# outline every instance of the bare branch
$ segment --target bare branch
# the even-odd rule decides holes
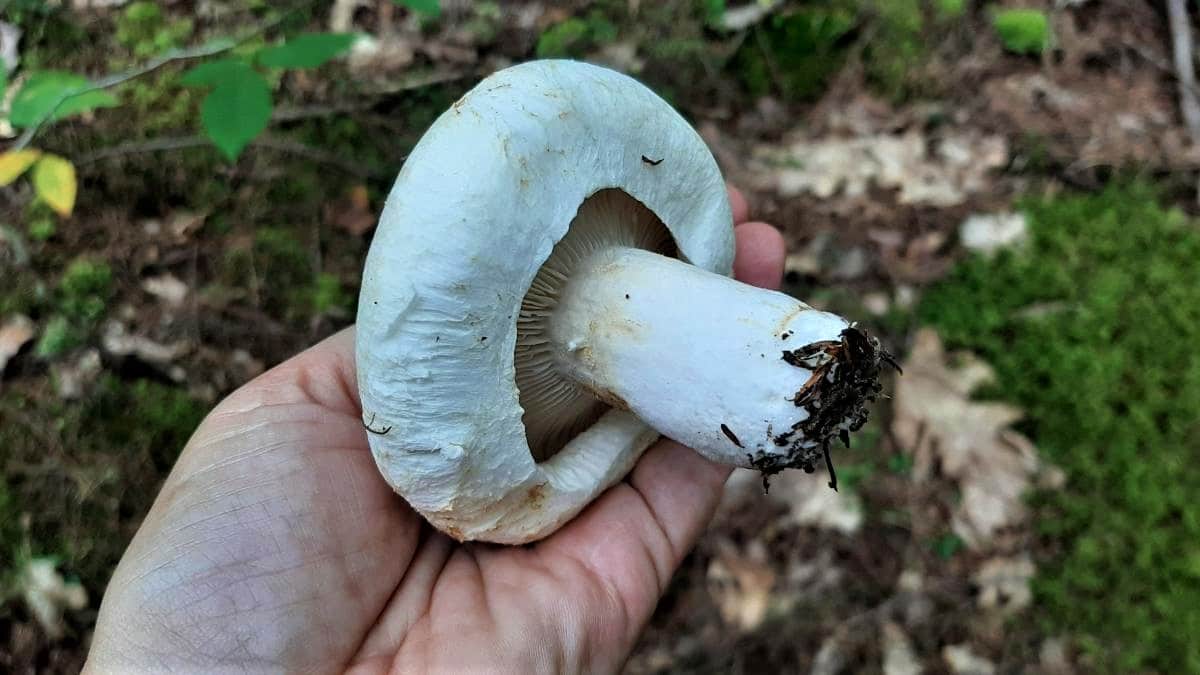
[[[141,65],[124,72],[109,75],[92,81],[81,87],[64,92],[42,116],[37,122],[27,128],[15,141],[9,150],[19,150],[28,146],[39,131],[54,115],[64,102],[76,96],[113,87],[156,70],[170,63],[216,55],[232,49],[280,24],[294,12],[306,8],[316,0],[310,0],[289,11],[283,12],[276,18],[253,28],[239,38],[214,40],[196,47],[185,49],[173,49]]]
[[[348,174],[362,178],[376,177],[376,173],[366,168],[362,164],[320,149],[287,139],[268,136],[264,136],[251,141],[249,145],[255,148],[288,154],[336,168]],[[75,165],[82,166],[103,160],[122,157],[130,155],[179,150],[211,145],[210,139],[200,135],[155,138],[147,141],[125,143],[101,149],[75,159]]]

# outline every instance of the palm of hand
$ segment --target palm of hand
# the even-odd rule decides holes
[[[710,518],[727,472],[679,445],[663,440],[646,453],[633,473],[553,536],[524,548],[458,543],[430,529],[379,477],[366,443],[355,386],[352,330],[344,331],[285,363],[228,397],[205,421],[189,443],[113,577],[103,602],[88,666],[101,671],[226,669],[243,670],[463,671],[473,666],[517,672],[618,670],[676,567]],[[783,255],[778,233],[760,224],[739,225],[738,273],[742,279],[765,286],[777,283]]]

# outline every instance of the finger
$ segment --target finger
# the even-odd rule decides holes
[[[745,222],[749,217],[749,208],[748,203],[742,192],[737,188],[731,185],[727,185],[727,191],[733,217],[733,221],[735,225]]]
[[[674,441],[662,440],[645,453],[626,482],[615,486],[564,528],[537,547],[547,553],[567,556],[587,569],[595,579],[620,599],[615,606],[627,621],[626,639],[632,641],[650,616],[661,593],[681,561],[706,526],[721,497],[723,484],[731,469],[712,462]],[[734,267],[742,281],[777,287],[782,273],[783,241],[777,230],[766,224],[752,223],[737,227],[738,259]]]
[[[354,352],[355,348],[355,326],[350,326],[334,334],[267,371],[233,394],[219,406],[216,412],[222,414],[266,403],[275,404],[314,403],[341,413],[358,415],[361,407],[359,399]]]
[[[760,222],[747,222],[736,227],[736,251],[734,263],[734,274],[736,278],[751,285],[777,290],[781,285],[786,254],[783,237],[779,230],[769,224]]]

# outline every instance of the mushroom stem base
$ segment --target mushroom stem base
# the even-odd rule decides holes
[[[788,467],[814,470],[834,438],[846,439],[867,420],[866,404],[879,394],[880,362],[891,362],[876,340],[837,315],[817,310],[784,294],[753,287],[671,258],[633,248],[616,247],[594,254],[569,281],[551,319],[549,332],[558,369],[611,406],[630,410],[656,430],[718,462],[774,473]]]

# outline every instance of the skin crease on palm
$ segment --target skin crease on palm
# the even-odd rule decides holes
[[[551,537],[521,548],[457,543],[431,529],[382,481],[372,460],[360,415],[350,327],[296,356],[234,392],[213,410],[191,438],[115,572],[102,603],[86,671],[111,672],[613,672],[621,668],[674,571],[711,518],[729,471],[666,439],[649,449],[632,472]],[[767,223],[749,222],[745,198],[730,190],[737,235],[735,275],[744,282],[775,289],[781,281],[784,252],[781,234]]]

